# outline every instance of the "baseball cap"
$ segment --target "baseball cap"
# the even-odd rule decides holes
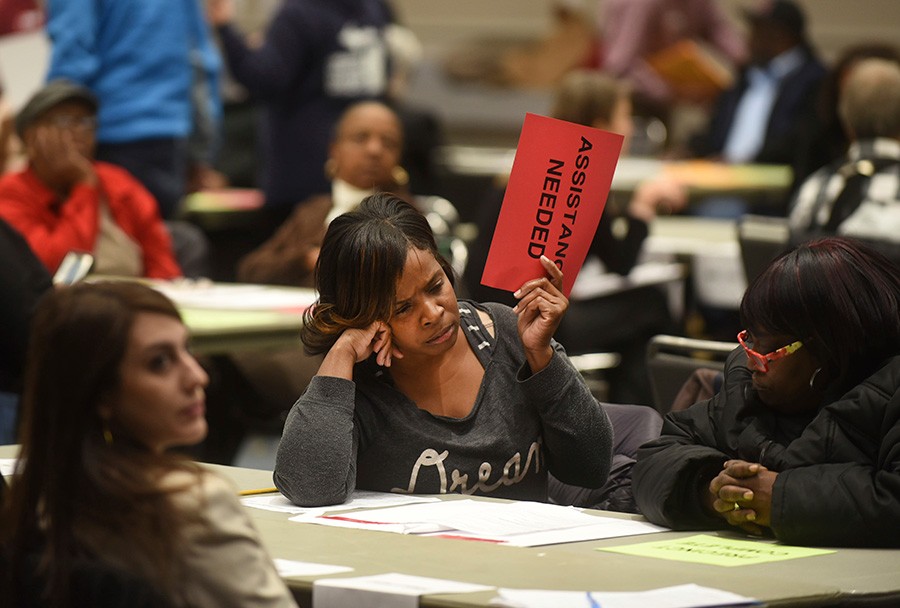
[[[87,88],[67,80],[59,79],[50,82],[32,96],[18,113],[15,119],[15,126],[17,134],[22,138],[26,128],[46,112],[64,101],[76,100],[86,103],[95,114],[99,106],[97,99],[91,91]]]

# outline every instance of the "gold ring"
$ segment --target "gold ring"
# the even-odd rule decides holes
[[[733,511],[738,511],[742,509],[742,506],[738,503],[735,502],[733,506]]]

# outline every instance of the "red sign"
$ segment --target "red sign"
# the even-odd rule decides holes
[[[481,281],[486,286],[515,291],[527,281],[545,275],[539,260],[544,254],[563,271],[563,293],[568,296],[589,249],[606,202],[623,141],[622,135],[530,113],[525,118],[513,166]]]

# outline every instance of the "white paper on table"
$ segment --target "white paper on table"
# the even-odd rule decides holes
[[[599,523],[563,529],[541,531],[498,537],[492,539],[479,535],[468,535],[462,532],[453,536],[461,538],[470,537],[477,540],[495,540],[505,545],[524,547],[531,547],[555,544],[569,543],[654,533],[669,530],[666,528],[657,526],[648,522],[598,516]]]
[[[245,497],[240,500],[244,506],[278,512],[316,516],[322,515],[326,513],[361,508],[389,507],[414,503],[421,503],[436,502],[441,500],[435,497],[398,494],[394,493],[356,490],[345,503],[318,507],[302,507],[294,504],[281,494],[275,495],[255,496]]]
[[[13,458],[0,458],[0,473],[5,477],[10,476],[14,473],[17,459]]]
[[[368,608],[418,608],[420,595],[431,594],[469,593],[494,589],[494,587],[397,573],[387,573],[372,576],[349,578],[337,578],[318,580],[314,582],[312,604],[317,608],[342,608],[349,606]]]
[[[757,600],[725,591],[692,584],[685,584],[676,586],[636,592],[610,592],[598,591],[586,592],[515,589],[502,588],[498,589],[498,597],[491,600],[491,605],[512,608],[591,608],[597,606],[605,608],[643,608],[650,606],[657,608],[697,608],[719,606],[752,605],[760,603]]]
[[[284,578],[295,576],[321,576],[342,573],[351,572],[353,568],[342,566],[298,561],[279,558],[275,558],[273,561],[279,575]]]
[[[318,517],[303,515],[292,517],[291,521],[411,534],[430,534],[487,540],[518,546],[533,546],[657,532],[664,529],[645,522],[591,515],[574,508],[535,502],[521,501],[510,503],[498,503],[469,500],[456,500],[424,505],[409,505],[391,508],[364,510],[345,515]]]
[[[356,512],[340,515],[312,515],[304,513],[290,517],[289,521],[345,528],[379,531],[403,534],[415,534],[419,535],[437,533],[454,532],[452,528],[433,523],[425,522],[401,523],[389,523],[359,519]]]

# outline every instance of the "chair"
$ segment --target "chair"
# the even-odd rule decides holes
[[[703,368],[721,372],[724,368],[724,363],[729,354],[737,347],[737,343],[706,340],[667,335],[656,335],[649,341],[647,351],[647,364],[654,406],[663,415],[669,412],[676,396],[686,381],[695,370]]]
[[[788,248],[790,240],[790,231],[787,218],[754,215],[748,214],[741,217],[738,222],[738,237],[745,274],[748,284],[754,280],[774,259]]]

